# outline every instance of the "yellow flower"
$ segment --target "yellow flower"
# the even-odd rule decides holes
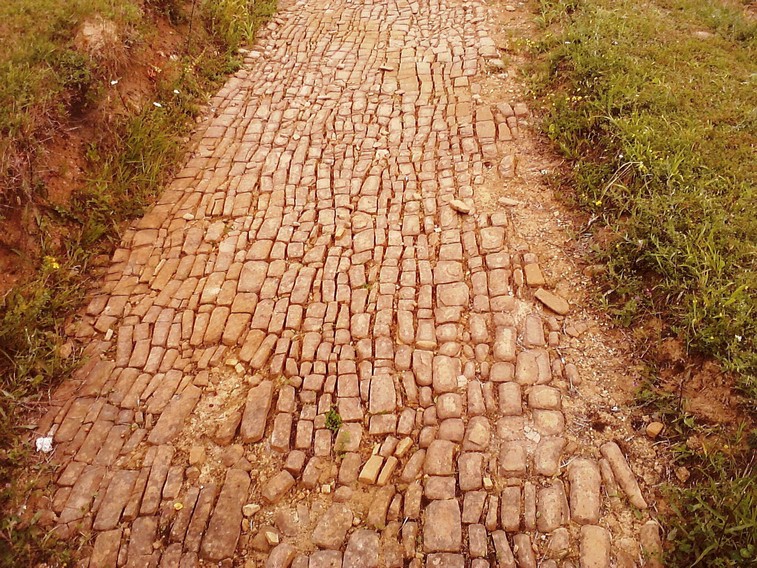
[[[60,264],[59,263],[55,258],[56,257],[49,256],[45,256],[43,260],[45,266],[54,270],[56,270],[60,268]]]

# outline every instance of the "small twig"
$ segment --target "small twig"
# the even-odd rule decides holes
[[[189,25],[186,46],[184,51],[188,54],[190,53],[191,41],[195,9],[197,0],[192,0],[192,5],[191,5]]]

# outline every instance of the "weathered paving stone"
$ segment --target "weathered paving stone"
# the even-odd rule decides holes
[[[158,521],[157,517],[141,517],[132,522],[131,532],[127,552],[127,561],[126,566],[130,568],[135,568],[142,566],[150,565],[152,561],[152,557],[156,554],[153,547],[153,543],[157,537]]]
[[[610,566],[610,553],[611,549],[610,536],[609,532],[605,528],[595,525],[583,525],[581,529],[580,542],[579,546],[580,550],[580,563],[582,568],[606,568]]]
[[[353,514],[349,507],[343,504],[338,503],[331,506],[320,519],[313,532],[312,537],[313,542],[319,547],[328,549],[337,550],[343,545],[348,529],[352,527]]]
[[[310,555],[309,562],[306,557],[302,563],[303,568],[341,568],[343,559],[342,552],[334,550],[324,550],[322,551],[317,551]],[[292,565],[293,568],[295,567],[296,558]]]
[[[184,548],[193,552],[199,552],[201,540],[213,507],[216,498],[217,488],[216,484],[210,484],[202,487],[198,497],[187,528],[184,540]]]
[[[570,520],[570,513],[567,498],[561,481],[555,481],[550,485],[539,489],[537,495],[537,527],[540,532],[547,533],[551,533]]]
[[[288,471],[281,471],[270,479],[263,488],[262,493],[263,497],[269,502],[273,504],[277,503],[283,496],[287,492],[295,485],[295,480]]]
[[[454,468],[454,455],[456,446],[453,442],[445,440],[434,440],[425,453],[425,459],[423,467],[424,471],[427,475],[451,475],[455,473]]]
[[[379,536],[376,532],[364,529],[360,529],[353,532],[350,536],[344,553],[343,562],[343,568],[379,568],[379,563],[380,540]]]
[[[482,558],[487,556],[488,550],[487,544],[488,538],[486,530],[484,526],[480,524],[471,524],[468,528],[469,553],[471,557],[475,557]]]
[[[282,542],[275,547],[270,553],[265,562],[265,568],[289,568],[291,565],[297,553],[297,549],[291,544],[286,542]]]
[[[512,477],[525,477],[527,472],[527,454],[525,446],[519,442],[509,442],[502,445],[499,457],[499,469],[501,475]]]
[[[609,463],[615,476],[616,480],[627,496],[632,505],[640,509],[646,509],[648,505],[642,495],[636,478],[617,444],[613,442],[609,442],[601,445],[601,450],[602,454]]]
[[[206,560],[216,561],[232,557],[240,534],[243,515],[242,510],[250,484],[250,477],[247,472],[236,469],[229,469],[226,478],[201,545],[201,556]]]
[[[386,527],[386,519],[388,509],[396,492],[395,485],[388,485],[380,488],[376,491],[371,502],[366,519],[367,526],[381,530]]]
[[[494,547],[496,556],[498,563],[498,567],[507,568],[516,568],[516,562],[510,544],[504,531],[495,531],[491,533],[491,537]]]
[[[118,529],[108,530],[98,533],[94,543],[93,550],[88,564],[94,568],[105,568],[117,565],[118,558],[121,544],[122,529]]]
[[[473,452],[467,452],[460,455],[458,462],[458,466],[459,486],[462,491],[468,491],[481,489],[483,485],[484,454]]]
[[[567,301],[561,297],[549,291],[542,288],[539,288],[534,295],[534,297],[555,313],[562,315],[566,315],[569,311],[570,307]]]
[[[547,554],[553,558],[561,559],[568,554],[570,545],[570,534],[567,528],[561,527],[552,531],[547,548]]]
[[[240,427],[240,435],[243,441],[247,443],[260,441],[264,435],[267,423],[267,418],[271,407],[273,394],[273,383],[270,381],[264,381],[259,385],[249,390],[242,420]]]
[[[660,526],[656,521],[650,520],[643,524],[640,533],[640,538],[641,546],[646,564],[649,568],[662,568],[663,564],[663,552],[660,534]]]
[[[176,399],[171,401],[164,411],[162,412],[158,421],[148,437],[148,441],[155,445],[161,445],[172,441],[181,431],[185,422],[195,407],[200,398],[202,390],[190,384]]]
[[[601,500],[601,476],[599,466],[594,460],[582,458],[575,458],[568,468],[568,478],[570,485],[570,507],[572,520],[580,524],[596,524],[600,516]]]
[[[428,552],[456,552],[461,550],[462,542],[462,529],[460,508],[458,502],[454,499],[432,501],[426,508],[423,526],[424,550]]]
[[[435,553],[427,555],[425,567],[428,568],[464,568],[465,564],[465,560],[464,556],[460,554],[440,553]]]
[[[559,437],[541,437],[534,452],[534,469],[537,474],[550,477],[557,474],[560,466],[561,455],[566,444],[566,439]]]

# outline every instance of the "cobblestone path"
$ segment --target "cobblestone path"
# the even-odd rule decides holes
[[[93,534],[82,567],[210,566],[323,567],[562,567],[655,566],[659,537],[645,497],[619,446],[610,440],[590,445],[570,427],[573,419],[564,409],[580,382],[575,364],[559,355],[568,303],[548,289],[536,255],[508,247],[508,213],[476,214],[474,196],[485,175],[516,145],[523,104],[482,105],[475,88],[488,58],[498,57],[484,4],[478,1],[313,0],[285,8],[212,103],[214,113],[188,162],[154,208],[125,234],[100,291],[89,304],[77,334],[88,342],[89,362],[58,390],[38,432],[54,434],[55,460],[61,466],[52,505],[60,535]],[[498,169],[509,175],[506,158]]]

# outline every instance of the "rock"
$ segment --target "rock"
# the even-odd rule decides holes
[[[610,568],[610,535],[608,531],[602,527],[594,525],[585,525],[581,527],[580,552],[580,564],[581,568]]]
[[[472,211],[472,206],[461,200],[453,199],[455,200],[451,200],[449,204],[452,209],[457,212],[465,215],[469,215]]]
[[[537,517],[537,527],[539,531],[546,534],[556,530],[561,526],[567,524],[570,518],[567,498],[562,484],[559,480],[555,480],[551,485],[538,490],[537,507],[538,512]]]
[[[456,444],[447,440],[434,440],[427,449],[423,468],[426,475],[452,475],[455,473],[454,468],[454,455]]]
[[[513,207],[521,204],[521,202],[517,200],[510,198],[504,197],[500,197],[497,202],[501,205],[509,207]]]
[[[505,531],[499,530],[491,532],[491,537],[493,542],[498,563],[497,568],[516,568],[516,562],[507,538]]]
[[[74,44],[79,51],[87,54],[97,60],[101,60],[116,56],[123,49],[121,37],[116,23],[98,16],[93,19],[87,20],[82,24],[74,39]]]
[[[201,389],[191,384],[175,399],[170,402],[161,414],[155,426],[150,433],[148,437],[148,442],[155,445],[163,445],[173,440],[182,430],[184,422],[194,409],[201,396]]]
[[[267,422],[267,418],[271,407],[273,394],[273,381],[263,381],[258,386],[251,388],[248,394],[245,408],[240,428],[240,436],[245,443],[257,442],[263,439]]]
[[[601,474],[598,464],[593,460],[582,458],[575,458],[568,468],[568,475],[570,486],[570,507],[572,520],[580,524],[596,524],[599,519],[601,504]]]
[[[640,538],[643,556],[645,560],[645,568],[663,568],[663,552],[658,523],[654,520],[650,520],[643,525],[640,532]]]
[[[289,568],[291,565],[297,553],[296,549],[290,544],[284,541],[271,551],[265,563],[265,568]]]
[[[443,553],[436,553],[427,555],[425,568],[464,568],[465,564],[465,560],[463,556],[459,554]]]
[[[565,315],[569,312],[569,305],[567,301],[553,293],[542,288],[539,288],[533,296],[547,307],[558,314]]]
[[[334,550],[326,550],[322,551],[317,551],[312,554],[309,559],[304,558],[302,568],[341,568],[343,557],[342,552]],[[291,568],[295,568],[294,563]]]
[[[375,532],[370,530],[362,529],[352,533],[348,541],[347,546],[344,552],[343,563],[343,568],[379,568],[379,562],[380,542],[379,535]]]
[[[607,442],[601,446],[600,451],[609,463],[615,476],[616,481],[627,496],[632,505],[640,509],[646,509],[648,506],[641,493],[641,491],[635,476],[629,466],[618,445],[613,442]]]
[[[90,559],[90,566],[96,567],[101,566],[116,566],[121,540],[122,528],[97,533]]]
[[[511,178],[515,177],[516,173],[516,157],[513,155],[506,155],[501,161],[498,167],[498,171],[502,177],[507,178]]]
[[[689,470],[685,466],[681,466],[676,468],[674,472],[677,478],[684,484],[690,478],[691,474]]]
[[[204,446],[195,445],[191,447],[189,454],[189,464],[193,466],[201,465],[205,463],[206,457],[206,451]]]
[[[532,264],[526,264],[523,268],[524,275],[526,280],[527,284],[532,287],[539,287],[545,285],[546,281],[540,268],[538,264]]]
[[[362,483],[371,484],[375,484],[377,480],[383,464],[383,458],[379,455],[372,455],[368,460],[361,471],[358,480]]]
[[[366,523],[369,527],[377,529],[385,529],[386,523],[387,511],[396,492],[395,485],[387,485],[382,487],[375,493],[366,517]]]
[[[648,424],[645,430],[648,437],[652,439],[655,439],[661,434],[665,427],[663,423],[654,421]]]
[[[429,552],[460,552],[462,544],[462,531],[460,507],[455,499],[432,501],[426,508],[423,530],[424,540],[424,551]]]
[[[247,495],[250,483],[250,476],[246,472],[236,469],[230,469],[227,473],[225,482],[220,494],[213,514],[202,542],[201,555],[205,560],[218,561],[233,556],[241,530],[241,522],[243,517],[242,504]]]
[[[347,531],[351,528],[353,520],[353,514],[349,507],[340,503],[336,503],[331,506],[319,520],[312,534],[312,540],[318,547],[335,550],[340,549],[346,536]]]
[[[295,480],[288,471],[281,471],[268,481],[265,485],[262,491],[263,497],[269,502],[273,504],[277,503],[285,493],[295,485]]]

